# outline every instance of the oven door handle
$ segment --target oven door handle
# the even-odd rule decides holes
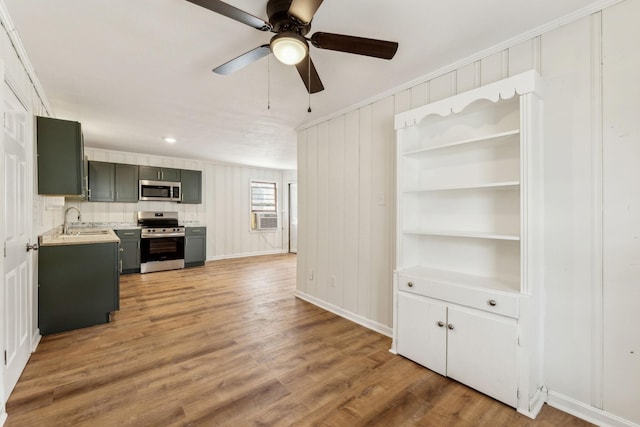
[[[176,237],[185,237],[185,233],[163,233],[165,234],[156,235],[158,234],[142,235],[141,238],[144,239],[153,239],[157,238]]]

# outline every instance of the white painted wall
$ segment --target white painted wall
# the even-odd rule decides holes
[[[297,295],[384,333],[391,333],[392,272],[394,220],[393,115],[534,68],[544,79],[545,273],[545,375],[551,404],[601,424],[624,425],[640,422],[640,345],[638,293],[640,241],[638,227],[639,182],[638,121],[640,109],[637,78],[640,74],[638,54],[640,0],[624,0],[596,13],[558,23],[471,57],[372,102],[298,130],[299,232]],[[605,212],[604,235],[602,208]]]
[[[603,201],[604,271],[603,348],[603,387],[602,401],[604,409],[640,424],[640,202],[640,83],[640,50],[637,45],[640,35],[638,20],[640,16],[640,1],[629,1],[625,4],[612,9],[603,15],[602,28],[605,35],[602,47],[603,58],[602,83],[604,89],[603,106]],[[629,50],[629,41],[636,44]]]
[[[286,171],[163,157],[85,147],[85,156],[90,160],[196,170],[203,171],[203,204],[183,204],[172,202],[145,201],[136,203],[108,203],[84,201],[76,198],[66,198],[65,207],[76,206],[80,208],[83,222],[124,222],[135,223],[135,212],[146,210],[178,211],[180,221],[196,221],[207,227],[207,259],[209,260],[274,253],[280,253],[287,250],[285,229],[287,212],[288,189],[286,182],[295,176],[295,171]],[[280,229],[276,231],[250,232],[249,191],[250,180],[276,181],[278,190],[278,208],[280,215]],[[69,220],[75,221],[71,214]]]

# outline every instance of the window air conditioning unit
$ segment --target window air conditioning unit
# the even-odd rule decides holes
[[[277,213],[256,213],[257,230],[277,230],[278,226],[278,217]]]

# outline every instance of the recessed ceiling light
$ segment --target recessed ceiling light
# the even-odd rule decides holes
[[[177,142],[177,140],[175,138],[171,137],[165,137],[164,140],[166,142],[172,144]]]

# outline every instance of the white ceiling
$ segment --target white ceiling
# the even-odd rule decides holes
[[[225,76],[212,73],[211,69],[270,40],[272,34],[259,31],[183,0],[3,0],[57,117],[82,122],[87,146],[125,151],[219,161],[284,169],[296,169],[296,127],[353,105],[596,2],[592,0],[440,0],[325,0],[315,15],[311,32],[322,31],[397,41],[400,48],[392,61],[311,48],[311,55],[325,87],[324,91],[311,96],[312,113],[307,113],[308,95],[295,67],[281,65],[271,55],[234,74]],[[227,0],[230,4],[266,20],[266,0]],[[162,138],[169,135],[178,138],[177,144],[166,144]]]

